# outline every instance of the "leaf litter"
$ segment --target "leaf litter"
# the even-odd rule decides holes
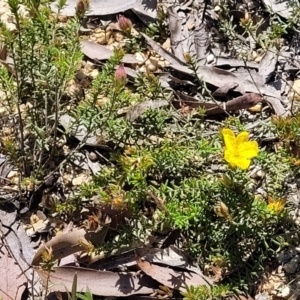
[[[177,290],[185,290],[185,284],[212,286],[213,282],[201,272],[197,263],[173,246],[164,249],[158,248],[137,248],[131,251],[101,259],[84,267],[64,266],[56,266],[50,274],[37,266],[42,262],[42,253],[50,248],[56,261],[74,254],[78,255],[90,243],[104,244],[109,232],[109,226],[117,226],[125,221],[127,217],[106,207],[102,210],[109,215],[95,233],[84,229],[74,229],[70,232],[58,235],[43,243],[33,257],[33,249],[24,230],[16,225],[16,215],[1,211],[2,234],[1,238],[13,254],[10,258],[6,249],[3,253],[3,264],[9,265],[14,261],[22,265],[20,280],[21,284],[29,274],[27,268],[31,263],[44,284],[50,279],[50,290],[63,292],[71,290],[75,272],[78,277],[78,291],[84,291],[88,285],[92,293],[96,295],[121,297],[138,294],[150,295],[161,285]],[[272,107],[276,115],[286,115],[287,109],[282,103],[282,91],[276,84],[275,78],[280,57],[284,55],[274,47],[269,47],[258,63],[215,54],[210,48],[210,38],[207,28],[203,25],[201,13],[205,13],[202,9],[197,12],[197,6],[193,6],[191,0],[168,7],[168,20],[172,50],[169,51],[144,33],[141,33],[150,48],[169,63],[167,76],[157,73],[163,86],[175,91],[178,99],[172,98],[172,104],[178,107],[186,106],[192,109],[205,108],[205,117],[248,109],[266,100]],[[141,19],[146,18],[148,9],[155,13],[150,18],[156,17],[156,1],[150,1],[144,5],[144,1],[115,1],[91,1],[89,16],[100,16],[119,13],[128,10],[134,10]],[[101,149],[105,151],[112,151],[111,147],[99,141],[96,132],[90,132],[84,126],[75,124],[73,117],[63,114],[59,120],[62,127],[85,146]],[[186,52],[197,57],[197,76],[213,90],[212,94],[216,99],[213,103],[201,100],[188,93],[194,83],[190,77],[193,73],[187,65],[185,58]],[[82,40],[81,45],[83,54],[94,62],[106,60],[112,56],[113,52],[110,48],[88,40]],[[171,104],[166,100],[146,101],[128,108],[125,117],[132,123],[149,110],[154,110]],[[73,160],[74,164],[84,169],[90,168],[95,175],[100,169],[100,164],[90,161],[87,149],[85,153],[77,152]],[[123,59],[123,63],[127,64],[126,71],[133,79],[138,76],[140,62],[133,54],[126,54]],[[285,1],[269,1],[262,1],[265,7],[272,7],[273,11],[285,18],[291,17]],[[77,2],[69,0],[62,13],[68,16],[73,16]],[[0,163],[2,183],[14,166],[8,165],[5,170],[3,161]],[[19,267],[5,274],[6,283],[14,279],[19,271]],[[2,291],[11,295],[22,294],[22,290],[18,291],[4,288],[0,285]],[[6,60],[6,48],[1,46],[1,61]],[[175,84],[180,85],[181,90],[172,88]],[[5,224],[8,217],[12,217],[11,222]],[[251,299],[250,295],[245,298]]]

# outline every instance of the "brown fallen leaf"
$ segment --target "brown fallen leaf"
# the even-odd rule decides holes
[[[144,24],[148,25],[151,23],[155,22],[155,21],[157,17],[157,1],[155,0],[154,2],[153,0],[149,1],[140,0],[136,0],[136,4],[134,6],[133,11]]]
[[[283,0],[279,1],[275,0],[262,0],[262,2],[266,8],[269,8],[270,10],[271,11],[278,14],[286,19],[292,17],[292,7],[288,6],[288,0]]]
[[[186,285],[191,285],[195,286],[204,285],[210,288],[210,285],[203,277],[198,274],[192,272],[184,271],[176,271],[168,267],[159,266],[155,264],[144,261],[139,257],[137,255],[136,260],[138,265],[143,272],[159,282],[165,286],[173,289],[182,291],[186,291]]]
[[[62,292],[71,291],[74,278],[74,274],[77,274],[77,292],[84,292],[88,286],[92,294],[102,296],[109,296],[122,297],[137,294],[152,294],[154,289],[158,288],[158,283],[150,277],[145,275],[116,273],[108,271],[98,271],[84,268],[74,267],[54,267],[52,272],[50,274],[46,271],[36,267],[35,270],[39,275],[44,285],[46,285],[48,280],[49,280],[48,286],[51,292],[58,291]]]

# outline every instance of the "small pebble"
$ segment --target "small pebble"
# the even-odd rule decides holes
[[[300,258],[298,255],[292,259],[287,263],[283,265],[283,269],[284,269],[286,273],[293,274],[296,272],[299,267]]]
[[[286,284],[280,292],[278,296],[279,296],[286,299],[287,298],[291,295],[291,290],[289,286],[287,285]]]
[[[88,156],[90,160],[94,162],[97,161],[98,157],[97,157],[96,153],[92,152],[90,152]]]
[[[207,57],[207,62],[208,64],[213,62],[214,60],[214,55],[213,54],[209,54]]]

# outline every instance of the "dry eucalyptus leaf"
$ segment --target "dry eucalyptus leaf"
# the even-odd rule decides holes
[[[199,65],[197,75],[204,81],[216,87],[220,87],[224,85],[229,83],[236,82],[239,84],[238,89],[243,95],[245,92],[258,93],[262,93],[269,96],[275,97],[281,99],[280,90],[276,89],[270,85],[264,84],[263,79],[261,75],[249,72],[237,73],[239,72],[234,73],[214,67],[207,66],[203,66]],[[147,42],[156,52],[170,63],[170,67],[179,72],[185,73],[186,74],[193,75],[193,71],[185,64],[169,52],[162,48],[162,46],[157,43],[152,39],[146,35],[142,33]],[[256,80],[253,83],[253,77]]]
[[[194,43],[196,50],[198,64],[204,65],[206,63],[206,59],[209,53],[209,44],[210,46],[209,40],[209,36],[208,32],[204,23],[200,23],[201,24],[197,24],[197,25],[193,32],[194,42]],[[197,23],[199,23],[199,18],[198,20],[197,18]]]
[[[125,0],[127,1],[119,0],[90,0],[89,2],[90,8],[86,15],[89,16],[97,15],[100,16],[113,14],[125,11],[134,8],[137,2],[137,0]],[[66,5],[60,12],[61,15],[69,16],[73,16],[75,15],[75,11],[78,1],[79,0],[67,0]],[[58,2],[59,1],[56,1],[50,5],[53,12],[58,12],[57,6]]]
[[[7,250],[5,246],[1,246],[0,261],[1,266],[0,271],[1,280],[0,281],[0,299],[8,299],[8,295],[11,299],[20,300],[22,299],[22,295],[26,287],[27,279],[25,275],[20,268],[15,260],[10,254]]]
[[[174,267],[182,269],[193,272],[197,274],[206,277],[202,273],[200,269],[198,264],[189,256],[185,253],[174,246],[169,247],[164,249],[156,248],[136,248],[135,252],[141,259],[151,263],[156,263],[165,265],[170,267]],[[211,284],[209,277],[205,279]]]
[[[61,291],[59,292],[71,291],[74,278],[74,274],[77,274],[77,292],[85,292],[88,287],[93,295],[123,297],[138,294],[153,294],[153,289],[158,288],[158,284],[151,278],[149,276],[137,274],[121,274],[108,271],[98,271],[90,269],[75,267],[54,267],[51,273],[37,268],[35,268],[45,286],[46,284],[51,291]],[[48,279],[49,283],[47,284]]]
[[[182,291],[186,291],[186,286],[191,285],[195,286],[204,285],[210,288],[210,284],[204,279],[204,277],[195,273],[186,271],[175,271],[169,267],[165,267],[144,261],[139,257],[137,256],[136,260],[138,265],[144,273],[156,280],[165,286],[174,289]]]
[[[267,83],[269,81],[273,74],[275,70],[277,64],[278,58],[278,52],[275,47],[270,47],[265,54],[262,59],[260,63],[259,68],[258,74],[262,76],[264,81],[264,83]]]
[[[279,1],[277,0],[262,0],[263,3],[266,8],[270,8],[272,12],[274,12],[285,18],[293,17],[292,16],[292,8],[289,8],[288,5],[288,0]]]
[[[262,100],[262,98],[259,94],[253,93],[249,93],[242,96],[235,98],[232,100],[228,101],[225,105],[225,111],[235,111],[241,109],[247,109],[254,106]],[[218,106],[218,107],[207,109],[205,113],[207,115],[212,115],[217,114],[224,113],[224,109],[222,107]]]

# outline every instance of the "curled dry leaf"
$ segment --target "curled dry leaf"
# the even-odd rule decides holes
[[[96,243],[100,246],[104,241],[105,237],[107,233],[108,228],[109,227],[105,226],[97,232],[88,232],[84,229],[75,230],[55,237],[48,242],[44,244],[39,248],[34,257],[32,261],[32,265],[37,266],[42,262],[42,253],[48,249],[52,249],[53,253],[53,260],[60,259],[67,256],[77,252],[83,250],[82,243],[85,242],[89,242]]]

